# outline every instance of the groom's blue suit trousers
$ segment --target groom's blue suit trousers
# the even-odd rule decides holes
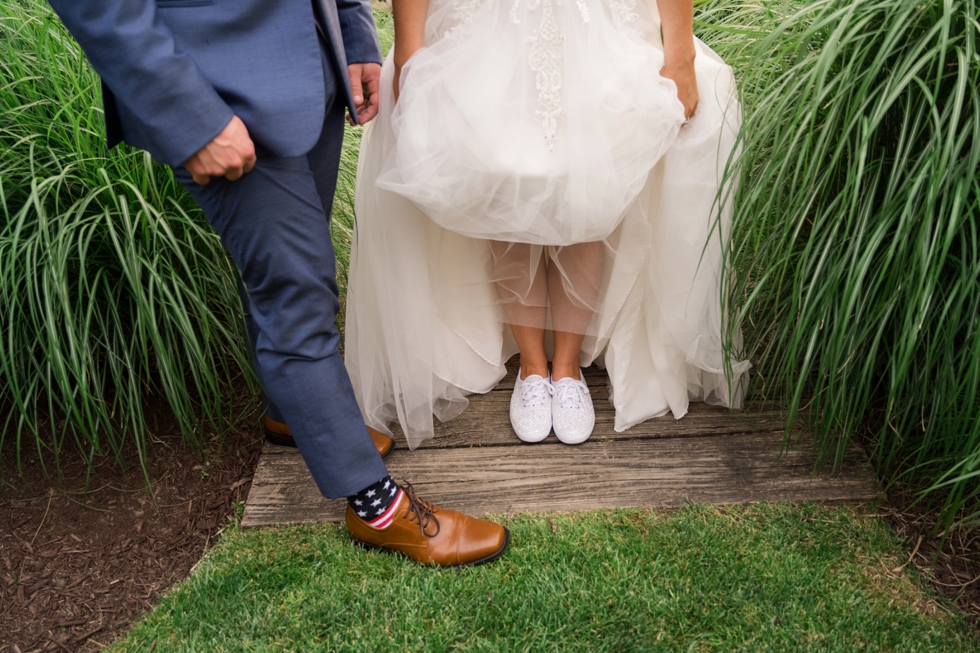
[[[253,363],[276,414],[289,425],[298,446],[322,494],[329,498],[350,496],[386,476],[387,471],[367,431],[339,350],[341,339],[335,320],[340,307],[335,272],[335,259],[329,223],[344,132],[344,102],[331,100],[318,143],[307,155],[285,158],[259,150],[255,168],[236,182],[214,177],[207,185],[197,185],[183,167],[174,170],[177,177],[201,207],[239,269],[246,289],[243,300],[254,352]]]

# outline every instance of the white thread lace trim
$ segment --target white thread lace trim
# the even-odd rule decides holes
[[[634,10],[636,6],[636,0],[609,0],[610,7],[614,18],[623,25],[627,25],[638,19],[638,15]]]
[[[453,0],[452,9],[448,18],[456,23],[446,34],[447,37],[453,35],[466,23],[472,18],[478,7],[482,4],[483,0]]]
[[[536,73],[536,87],[538,91],[538,107],[535,113],[542,118],[545,141],[553,151],[558,117],[561,113],[561,101],[563,50],[564,37],[556,21],[551,0],[541,0],[543,6],[541,24],[528,40],[531,46],[529,53],[529,62],[531,70]]]
[[[521,24],[517,14],[520,5],[523,0],[514,0],[514,1],[509,13],[509,17],[512,23],[517,24]]]
[[[584,25],[588,23],[592,20],[586,0],[575,0]],[[515,24],[520,24],[520,20],[518,14],[519,9],[524,0],[514,0],[508,15],[511,22]],[[534,11],[540,6],[542,0],[529,0],[527,8],[529,12]],[[555,3],[560,7],[563,3],[560,0]]]

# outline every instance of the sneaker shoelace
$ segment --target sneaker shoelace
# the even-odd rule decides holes
[[[539,377],[532,381],[522,381],[522,398],[525,407],[530,408],[541,406],[545,401],[549,395],[555,393],[552,385],[548,380],[542,377]]]
[[[437,510],[436,506],[429,502],[417,496],[411,483],[404,482],[401,486],[405,494],[409,500],[409,506],[406,513],[407,518],[411,521],[418,521],[422,535],[430,538],[438,535],[440,531],[441,526],[434,514]],[[435,531],[431,533],[427,529],[434,523]]]
[[[584,382],[575,380],[570,378],[566,378],[555,383],[553,387],[555,396],[559,406],[563,409],[570,409],[579,410],[584,408],[586,404],[586,398],[590,396],[590,391],[588,387]]]

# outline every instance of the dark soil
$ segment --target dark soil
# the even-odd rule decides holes
[[[178,429],[164,407],[148,414],[158,440],[150,449],[148,462],[149,488],[141,471],[135,451],[127,457],[129,471],[123,471],[113,459],[101,461],[91,479],[89,492],[85,492],[86,465],[79,459],[62,461],[62,481],[45,474],[35,457],[25,456],[22,477],[18,475],[9,448],[4,450],[0,480],[0,653],[27,653],[31,651],[95,651],[123,636],[127,628],[155,605],[164,591],[187,577],[198,560],[238,515],[249,489],[262,441],[256,413],[248,417],[221,440],[213,435],[202,453],[182,444]]]

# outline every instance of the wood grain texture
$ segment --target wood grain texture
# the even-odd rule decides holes
[[[463,447],[393,452],[387,461],[393,477],[412,481],[420,495],[440,505],[476,515],[623,507],[663,508],[680,506],[686,503],[739,504],[767,501],[863,502],[880,497],[881,490],[860,449],[850,450],[839,474],[814,473],[814,453],[799,439],[781,455],[781,432],[601,441],[595,439],[575,447],[556,444]],[[322,499],[298,451],[266,445],[254,479],[244,514],[243,527],[342,520],[345,501]]]
[[[699,403],[690,403],[688,414],[678,421],[671,415],[650,419],[619,434],[614,429],[615,409],[609,401],[608,378],[604,370],[593,366],[584,370],[585,379],[590,388],[596,413],[596,424],[592,440],[628,440],[648,438],[676,438],[712,435],[730,435],[756,432],[765,433],[783,431],[787,419],[777,410],[768,407],[760,410],[731,411],[726,408]],[[509,446],[515,444],[515,437],[509,422],[509,406],[516,374],[516,358],[508,364],[509,373],[494,389],[484,395],[470,395],[470,406],[458,417],[446,423],[434,422],[435,438],[421,442],[420,449],[449,448],[475,446]],[[397,449],[408,449],[407,444],[401,431],[396,424],[393,431]],[[557,443],[556,436],[552,435],[544,442]]]
[[[778,411],[768,410],[761,412],[733,412],[725,408],[696,403],[691,404],[688,414],[678,421],[670,415],[651,419],[619,434],[614,429],[614,409],[608,402],[595,400],[596,426],[591,440],[630,440],[652,438],[676,438],[753,433],[783,432],[787,420]],[[435,422],[435,438],[421,442],[420,449],[448,448],[475,446],[512,446],[516,439],[509,421],[509,390],[504,401],[496,400],[497,392],[471,398],[471,404],[458,418],[446,423]],[[407,444],[400,430],[396,428],[394,434],[397,449],[407,450]],[[559,443],[553,433],[545,443]]]

